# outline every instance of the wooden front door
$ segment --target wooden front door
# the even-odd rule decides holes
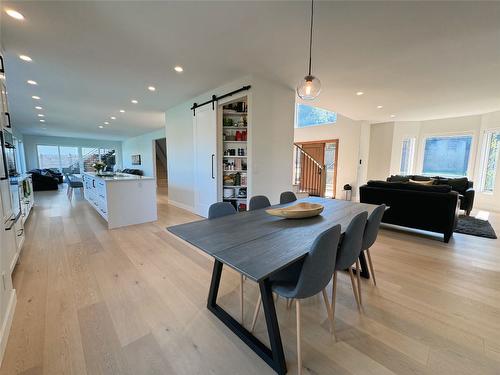
[[[337,167],[338,153],[338,140],[334,139],[335,140],[316,141],[305,143],[297,144],[309,157],[300,152],[300,174],[297,169],[295,174],[300,176],[299,191],[305,192],[315,196],[323,196],[335,198],[336,192]],[[321,178],[318,174],[318,165],[325,169],[320,173],[325,173],[325,185],[321,185]]]
[[[324,163],[325,143],[305,143],[301,145],[303,150],[314,159],[314,161],[303,154],[301,156],[301,190],[309,192],[310,195],[318,196],[322,196],[321,187],[321,180],[318,169],[318,164],[322,167]]]

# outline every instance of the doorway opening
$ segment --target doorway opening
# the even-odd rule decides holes
[[[294,181],[295,189],[300,193],[306,193],[312,196],[322,196],[331,198],[335,198],[336,194],[337,167],[338,161],[338,146],[339,142],[336,138],[335,140],[326,140],[306,142],[296,142],[294,145]]]
[[[155,139],[155,149],[156,179],[158,188],[165,189],[168,193],[168,183],[167,160],[166,138]]]

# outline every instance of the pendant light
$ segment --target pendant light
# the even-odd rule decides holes
[[[309,65],[308,74],[298,85],[296,90],[298,95],[301,99],[308,100],[312,100],[316,98],[319,94],[321,90],[321,84],[320,80],[311,74],[312,52],[313,29],[314,7],[314,0],[311,0],[311,15],[310,30],[309,53]]]

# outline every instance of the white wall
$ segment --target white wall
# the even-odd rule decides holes
[[[26,168],[28,171],[32,169],[38,168],[37,145],[52,145],[61,146],[84,147],[98,147],[115,149],[117,153],[116,158],[116,168],[121,168],[122,162],[122,146],[121,141],[102,140],[78,138],[45,136],[29,135],[23,135],[23,139],[26,161]]]
[[[394,123],[390,122],[391,123],[380,123],[371,125],[370,136],[370,140],[369,157],[367,177],[371,180],[385,180],[390,173],[391,160],[393,144]]]
[[[358,184],[367,176],[365,171],[367,167],[369,143],[369,135],[370,131],[368,123],[354,120],[337,113],[337,122],[333,124],[320,125],[294,129],[294,142],[298,143],[311,141],[330,140],[339,139],[337,173],[336,198],[343,198],[343,185],[348,184],[353,185],[353,198],[357,198]],[[326,106],[320,107],[334,112],[335,110]],[[316,103],[303,103],[309,105],[316,105]],[[358,164],[361,158],[362,164]]]
[[[249,195],[266,194],[272,202],[277,202],[282,191],[291,190],[292,174],[293,142],[293,127],[295,94],[292,89],[276,84],[271,81],[252,76],[248,76],[214,89],[206,93],[167,110],[166,116],[167,157],[169,180],[169,199],[171,203],[190,210],[194,210],[194,161],[193,112],[189,109],[195,101],[199,103],[210,99],[212,95],[221,95],[250,84],[251,114],[249,134],[249,140],[251,144],[251,176],[249,176]]]
[[[136,137],[130,138],[122,142],[122,160],[123,168],[129,168],[140,169],[144,172],[144,176],[155,176],[155,163],[153,149],[155,140],[158,139],[165,138],[165,129],[161,129],[156,131],[147,133]],[[132,165],[132,155],[141,155],[141,165]]]

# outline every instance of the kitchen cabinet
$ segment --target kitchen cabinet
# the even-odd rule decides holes
[[[146,177],[120,173],[115,174],[111,176],[98,176],[94,173],[86,172],[83,175],[84,197],[89,203],[106,222],[109,229],[130,225],[143,223],[157,220],[156,185],[156,180],[152,177]]]

